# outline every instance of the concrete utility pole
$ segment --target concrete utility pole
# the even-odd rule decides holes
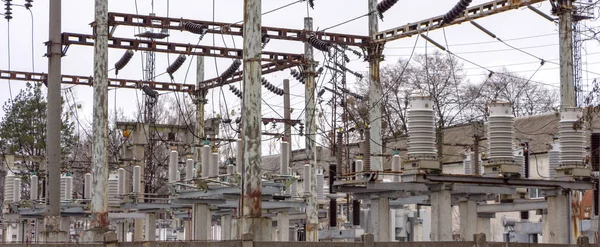
[[[197,164],[196,169],[200,170],[201,151],[202,139],[205,135],[204,128],[204,118],[205,102],[206,90],[201,90],[197,92],[196,105],[196,134],[197,138],[194,138],[197,140],[195,144],[197,145],[196,149],[196,155],[195,159]],[[196,56],[197,61],[196,80],[196,88],[200,88],[201,84],[205,79],[205,65],[203,56]]]
[[[310,178],[311,176],[310,191],[307,198],[308,204],[306,210],[307,218],[307,222],[305,231],[306,235],[306,241],[318,241],[318,210],[316,194],[316,148],[315,144],[316,132],[316,123],[315,114],[316,110],[315,103],[315,74],[313,56],[313,48],[307,41],[305,44],[305,57],[308,64],[305,68],[305,93],[306,109],[305,113],[306,123],[306,137],[305,141],[307,158],[310,164]],[[313,22],[312,18],[308,17],[304,19],[304,28],[309,34],[312,30],[313,26]]]
[[[284,118],[286,121],[284,125],[285,131],[284,129],[284,134],[287,139],[289,150],[290,160],[291,158],[292,145],[291,136],[291,129],[292,127],[290,122],[291,118],[290,94],[290,83],[289,79],[284,79],[283,83],[284,95]]]
[[[271,229],[270,221],[262,216],[262,184],[260,175],[261,171],[261,139],[262,135],[261,130],[262,125],[261,116],[261,54],[262,50],[261,33],[261,0],[244,0],[244,25],[243,29],[244,35],[244,52],[243,56],[244,62],[244,70],[243,80],[244,84],[242,114],[244,117],[242,123],[242,132],[243,164],[245,168],[243,187],[242,217],[242,234],[251,233],[255,240],[271,240]]]
[[[93,141],[92,174],[93,178],[92,187],[92,193],[91,210],[92,214],[90,230],[86,234],[84,238],[84,242],[98,242],[104,240],[104,235],[108,230],[109,223],[108,218],[108,147],[108,0],[95,0],[95,22],[94,33],[95,37],[94,48],[94,74],[93,97]]]
[[[371,129],[370,148],[370,154],[376,154],[371,156],[371,170],[378,171],[383,170],[382,161],[382,141],[382,125],[381,102],[382,92],[380,78],[380,63],[383,59],[382,53],[383,49],[383,43],[373,43],[368,49],[367,61],[369,62],[369,76],[370,80],[369,91],[369,128]],[[377,0],[369,0],[368,7],[370,15],[369,16],[369,36],[375,38],[378,32],[378,23]]]
[[[559,43],[560,51],[559,55],[560,63],[560,75],[561,103],[560,108],[571,107],[577,107],[576,102],[574,80],[573,45],[573,13],[574,9],[572,0],[559,0],[557,3],[557,8],[556,12],[559,17]]]
[[[44,238],[45,242],[63,242],[67,241],[67,232],[60,232],[60,192],[61,150],[60,146],[61,130],[61,63],[62,52],[61,31],[61,0],[51,0],[49,8],[49,30],[50,52],[47,54],[48,58],[48,105],[46,142],[47,146],[47,195]]]

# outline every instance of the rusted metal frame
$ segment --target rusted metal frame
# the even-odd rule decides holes
[[[142,40],[125,38],[109,37],[109,48],[127,49],[168,53],[190,55],[238,59],[242,59],[243,51],[242,49],[225,48],[219,47],[197,45],[155,41],[151,40]],[[303,60],[303,56],[299,54],[295,54],[274,52],[263,52],[260,57],[260,60],[269,62],[276,61],[287,62],[296,64],[300,64]],[[70,33],[62,33],[62,39],[63,45],[75,45],[94,46],[93,35]]]
[[[224,34],[228,35],[243,36],[243,24],[238,24],[226,23],[198,20],[153,16],[119,13],[109,13],[109,25],[114,27],[119,25],[126,26],[142,27],[177,30],[183,31],[182,23],[191,22],[208,26],[208,33]],[[361,47],[369,43],[371,38],[365,36],[333,33],[315,32],[315,34],[319,39],[342,45],[355,46]],[[267,34],[272,39],[304,42],[306,38],[304,30],[293,29],[261,26],[261,30],[263,34]]]
[[[179,84],[164,82],[145,81],[137,80],[108,78],[108,86],[111,87],[122,88],[139,89],[144,85],[148,85],[151,89],[159,91],[182,92],[190,93],[195,91],[195,85],[187,84]],[[17,71],[0,70],[0,79],[5,79],[27,81],[41,82],[47,85],[47,74],[43,73],[37,73]],[[61,84],[78,85],[93,86],[93,77],[89,76],[63,75],[62,76]]]
[[[206,90],[230,84],[236,82],[242,81],[243,77],[243,71],[236,71],[230,79],[224,82],[219,82],[219,77],[213,78],[199,83],[200,87],[197,90]],[[262,75],[268,74],[290,68],[297,66],[296,64],[288,63],[282,63],[275,61],[276,62],[266,63],[261,65],[262,71]]]
[[[451,23],[442,26],[443,15],[408,24],[395,28],[379,32],[377,34],[374,39],[375,43],[390,41],[408,37],[426,31],[430,31],[441,28],[446,26],[453,25],[503,12],[527,6],[546,1],[547,0],[496,0],[490,2],[471,7],[466,10],[464,15],[458,18]]]

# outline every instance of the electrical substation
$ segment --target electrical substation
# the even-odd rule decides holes
[[[588,1],[554,0],[496,0],[473,6],[470,0],[461,0],[445,14],[381,31],[377,23],[408,2],[395,0],[366,0],[369,36],[317,31],[310,16],[303,19],[304,30],[261,26],[261,0],[244,0],[244,22],[228,23],[166,16],[108,12],[108,0],[95,0],[95,16],[88,34],[61,30],[61,0],[49,0],[48,73],[0,69],[0,80],[39,82],[47,89],[48,113],[46,156],[27,156],[4,153],[0,175],[4,175],[0,246],[20,246],[42,244],[97,244],[101,246],[135,246],[127,244],[160,242],[166,246],[240,246],[312,243],[355,247],[406,244],[477,246],[519,243],[546,243],[558,246],[598,244],[599,217],[600,121],[590,117],[581,88],[581,49],[578,22],[594,14],[580,11]],[[392,137],[382,136],[383,93],[380,72],[386,42],[417,36],[450,56],[460,57],[428,34],[456,24],[471,25],[490,37],[503,41],[474,20],[523,8],[557,23],[560,37],[560,102],[557,112],[516,118],[513,104],[501,101],[485,101],[485,120],[437,129],[435,104],[433,96],[414,93],[406,98],[406,133]],[[92,155],[90,169],[80,175],[61,169],[61,118],[60,113],[61,85],[93,87]],[[125,88],[143,92],[143,118],[138,121],[115,121],[114,126],[123,142],[116,170],[109,167],[108,89]],[[365,99],[369,117],[363,126],[350,126],[347,121],[331,121],[328,146],[319,145],[317,139],[317,108],[325,93],[332,95],[332,119],[347,112],[343,102]],[[188,94],[195,107],[194,120],[184,125],[158,123],[157,116],[158,98],[168,92]],[[205,117],[208,91],[224,88],[242,101],[239,118]],[[94,76],[61,74],[61,60],[75,46],[87,47],[94,58]],[[148,184],[157,183],[155,154],[161,145],[169,147],[165,189],[159,192],[149,190]],[[267,118],[260,114],[264,91],[283,97],[284,108],[280,118]],[[303,84],[304,109],[304,120],[290,117],[290,80]],[[144,53],[143,79],[109,78],[109,71],[120,72],[138,54]],[[208,34],[243,37],[243,48],[195,45]],[[156,53],[176,54],[166,69],[171,82],[156,82]],[[231,59],[231,64],[214,78],[205,79],[205,58]],[[293,53],[272,52],[267,44],[272,40],[304,44],[304,50]],[[179,84],[175,72],[195,60],[196,84]],[[26,178],[13,172],[25,160],[44,163],[41,173],[28,171]],[[261,139],[277,135],[279,154],[263,155]],[[367,97],[346,86],[347,76],[369,82]],[[349,56],[369,62],[366,75],[348,68]],[[170,32],[189,34],[191,43],[169,42]],[[115,29],[144,29],[133,37],[115,37]],[[553,4],[552,17],[533,6],[544,1]],[[108,49],[124,52],[116,64],[108,64]],[[262,76],[278,72],[290,77],[280,82],[270,81]],[[292,150],[293,135],[305,139],[305,148]],[[227,138],[221,130],[236,125],[237,138]],[[300,5],[318,9],[320,0],[299,0]],[[314,50],[329,54],[327,63],[315,61]],[[332,83],[317,91],[315,81],[326,76]],[[282,133],[263,132],[266,125],[283,126]],[[223,160],[224,146],[235,146],[235,154]],[[76,196],[76,181],[82,181],[82,195]],[[14,1],[5,0],[7,18]],[[28,186],[29,199],[23,199],[21,191]],[[349,141],[359,131],[361,140]],[[525,134],[545,130],[547,135]]]

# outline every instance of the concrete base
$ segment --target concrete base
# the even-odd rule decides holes
[[[451,196],[450,191],[446,190],[434,191],[430,196],[431,204],[431,241],[452,241],[452,215]]]
[[[68,242],[69,236],[68,238],[68,233],[64,231],[47,231],[45,232],[41,232],[40,239],[38,240],[42,243],[63,243]]]
[[[477,230],[476,230],[478,234],[485,234],[485,236],[490,236],[490,240],[492,238],[491,231],[491,224],[490,226],[491,221],[490,218],[478,217],[477,220]]]
[[[143,236],[144,224],[145,220],[143,219],[134,219],[134,224],[133,241],[135,242],[139,242],[144,240]]]
[[[114,238],[115,242],[117,240],[117,236],[115,232],[112,232],[106,229],[98,228],[93,228],[83,232],[81,239],[81,242],[86,243],[103,243],[107,240],[107,236],[111,241],[114,236]]]
[[[263,217],[261,218],[254,218],[244,217],[242,220],[242,229],[243,234],[247,233],[251,233],[254,237],[254,241],[272,241],[272,219]]]
[[[192,209],[193,233],[193,239],[197,241],[203,241],[210,240],[211,225],[212,219],[212,214],[210,208],[207,204],[194,204]]]
[[[478,222],[477,217],[477,202],[469,200],[470,201],[462,201],[459,203],[460,221],[460,228],[461,240],[466,241],[473,241],[473,237],[477,232],[477,224],[474,224],[474,222]]]
[[[367,232],[373,234],[376,242],[385,242],[390,241],[390,214],[389,199],[385,197],[379,198],[380,197],[375,197],[371,199],[371,205],[370,209],[371,213],[370,218],[370,232]]]
[[[569,225],[569,203],[568,196],[561,193],[547,197],[548,206],[548,210],[547,225],[545,224],[542,226],[545,228],[549,227],[551,229],[543,229],[543,233],[549,233],[548,236],[543,236],[546,242],[552,244],[569,244],[569,230],[567,226]]]
[[[222,215],[221,218],[221,241],[230,240],[231,240],[232,216],[230,215]]]

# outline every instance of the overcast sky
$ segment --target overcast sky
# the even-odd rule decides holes
[[[33,3],[33,41],[32,35],[32,22],[29,12],[21,7],[14,7],[13,18],[10,22],[10,33],[8,22],[2,18],[0,26],[0,69],[9,69],[9,62],[7,54],[10,47],[11,54],[10,69],[21,71],[32,71],[32,40],[34,49],[35,72],[47,72],[47,60],[43,55],[46,49],[42,42],[48,41],[48,0],[40,0]],[[557,26],[526,8],[502,13],[476,21],[510,44],[523,49],[546,60],[558,62],[559,46]],[[468,23],[445,28],[446,38],[451,51],[482,66],[499,71],[504,66],[528,79],[539,66],[539,60],[497,42]],[[213,0],[171,0],[167,12],[168,0],[155,0],[154,13],[159,16],[165,16],[233,23],[243,20],[243,0],[218,0],[213,8]],[[380,31],[408,23],[443,14],[455,5],[457,1],[441,0],[424,0],[414,1],[400,0],[385,16],[384,22],[380,22]],[[323,29],[367,13],[367,0],[315,0],[315,9],[308,12],[314,19],[314,29]],[[62,0],[62,32],[92,34],[89,24],[94,21],[94,0]],[[71,46],[62,62],[62,74],[93,76],[93,47]],[[307,16],[307,3],[298,3],[291,6],[263,16],[263,26],[284,27],[298,29],[303,29],[303,18]],[[128,89],[110,90],[109,107],[115,109],[114,98],[117,93],[116,107],[131,115],[142,98],[142,93]],[[151,0],[109,0],[109,12],[149,14],[152,10]],[[92,120],[92,87],[79,86],[72,88],[78,103],[82,105],[79,118],[82,125],[89,126]],[[384,64],[394,63],[400,58],[407,58],[415,41],[415,36],[386,44]],[[224,87],[226,101],[216,89],[209,92],[209,104],[206,113],[219,112],[219,105],[227,104],[229,110],[239,108],[239,100]],[[583,58],[584,70],[600,72],[600,50],[597,42],[591,41],[584,44]],[[533,76],[532,81],[552,85],[557,89],[559,84],[559,71],[557,65],[548,63]],[[305,119],[299,114],[304,106],[304,90],[301,84],[291,79],[292,107],[296,109],[291,117]],[[263,117],[279,117],[282,112],[282,98],[263,89],[264,98],[279,114],[266,105],[262,107]],[[303,54],[303,43],[272,40],[264,50]],[[367,18],[362,19],[328,30],[332,32],[366,35],[368,30]],[[195,84],[195,59],[188,58],[185,65],[174,75],[176,82]],[[206,58],[206,79],[213,78],[228,67],[233,60]],[[140,51],[135,56],[128,66],[119,73],[118,78],[142,79]],[[242,38],[214,35],[215,46],[242,47]],[[464,65],[469,82],[480,82],[487,72],[469,63]],[[186,32],[171,31],[170,41],[181,43],[197,43],[197,36]],[[167,66],[167,55],[172,62],[177,55],[157,54],[156,65],[157,74],[163,73]],[[290,78],[289,69],[264,76],[274,84],[280,86],[283,79]],[[297,0],[263,0],[263,12],[291,3]],[[132,38],[139,31],[131,27],[118,27],[114,36]],[[368,64],[353,56],[348,68],[357,71],[367,71]],[[0,86],[0,103],[4,104],[10,97],[8,81],[1,81]],[[120,58],[124,50],[110,49],[109,54],[109,69]],[[429,37],[443,44],[444,35],[441,29],[429,32]],[[11,89],[13,97],[23,88],[24,82],[12,80]],[[425,41],[420,38],[416,53],[425,53]],[[534,5],[546,13],[550,13],[550,3]],[[213,45],[213,35],[207,35],[200,44]],[[584,80],[593,80],[596,75],[583,72]],[[164,82],[170,81],[167,74],[155,79]],[[323,53],[315,52],[317,60],[323,61]],[[474,0],[472,5],[481,4],[487,0]],[[14,4],[24,4],[25,0],[14,0]],[[186,79],[186,72],[190,61],[192,65]],[[437,49],[428,45],[429,52]],[[114,72],[110,72],[108,77],[115,77]],[[587,23],[592,27],[596,23]]]

